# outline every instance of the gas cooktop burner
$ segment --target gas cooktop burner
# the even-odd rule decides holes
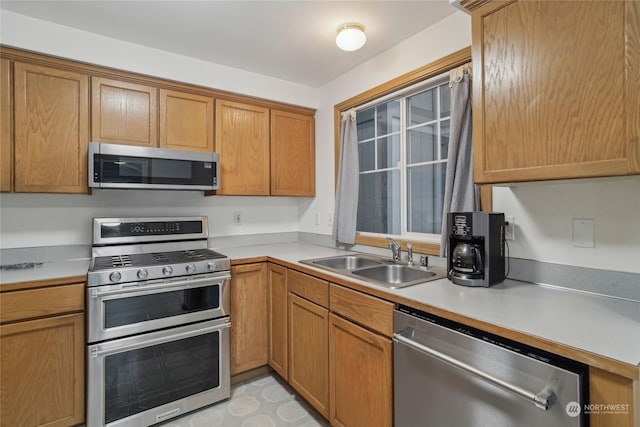
[[[158,279],[163,280],[181,276],[189,276],[216,273],[227,274],[230,269],[230,261],[228,257],[215,251],[208,249],[208,229],[206,217],[192,217],[172,218],[163,217],[159,218],[94,218],[94,244],[92,250],[92,260],[89,268],[87,282],[87,286],[114,285],[136,282],[146,282]]]
[[[95,260],[90,271],[98,271],[126,267],[146,267],[171,264],[187,263],[197,261],[202,261],[226,258],[226,256],[212,250],[206,249],[191,250],[155,253],[133,254],[128,254],[98,257]]]

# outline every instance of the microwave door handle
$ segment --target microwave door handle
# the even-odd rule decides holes
[[[221,276],[209,277],[178,281],[173,283],[160,283],[151,285],[133,286],[126,288],[104,291],[92,291],[90,295],[94,298],[98,298],[112,295],[140,293],[147,293],[147,291],[162,290],[175,290],[188,289],[198,287],[205,283],[209,283],[212,285],[220,285],[224,282],[231,279],[229,273]]]

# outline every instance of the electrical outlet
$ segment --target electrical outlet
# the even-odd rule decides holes
[[[321,213],[317,212],[315,214],[315,225],[320,225],[320,214]]]
[[[572,218],[572,243],[574,247],[594,248],[595,246],[594,219],[590,218]]]
[[[235,211],[233,215],[233,221],[235,225],[240,225],[241,223],[241,212],[239,211]]]
[[[505,240],[515,240],[515,221],[513,216],[505,216],[505,220],[508,224],[505,228]]]

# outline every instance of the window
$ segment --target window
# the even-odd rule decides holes
[[[434,78],[414,88],[373,103],[357,110],[357,134],[360,169],[360,187],[358,204],[357,231],[363,233],[373,233],[414,238],[435,239],[441,233],[443,201],[449,138],[450,108],[450,92],[447,75]]]

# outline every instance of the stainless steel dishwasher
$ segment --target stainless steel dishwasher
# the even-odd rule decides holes
[[[526,426],[531,427],[588,426],[588,416],[582,413],[583,404],[588,402],[588,367],[580,363],[435,316],[400,305],[394,314],[394,427],[479,427],[483,426],[500,427]]]

